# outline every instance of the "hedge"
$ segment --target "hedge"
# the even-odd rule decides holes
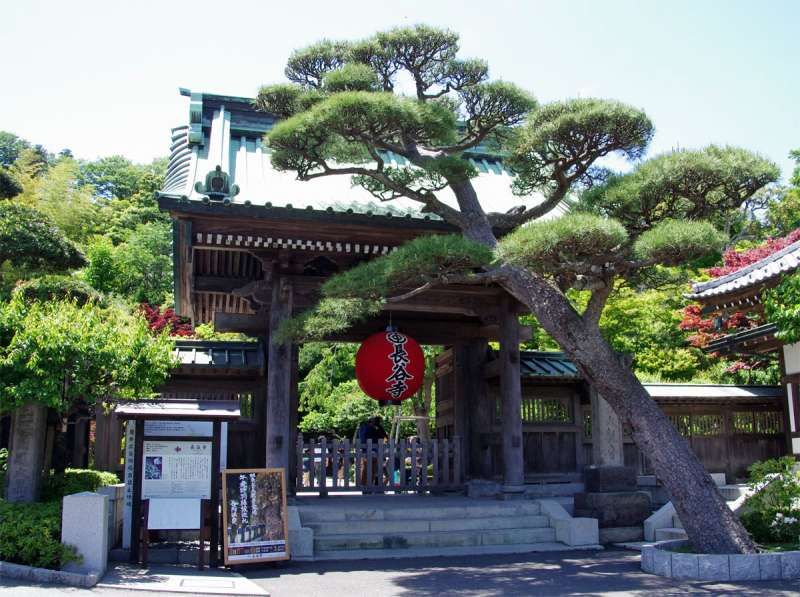
[[[32,503],[11,503],[0,499],[0,560],[30,566],[54,569],[61,569],[65,563],[81,559],[74,547],[61,545],[61,509],[63,496],[84,491],[94,492],[100,487],[120,482],[115,474],[100,471],[77,469],[68,469],[62,473],[53,474],[43,481],[42,502]]]

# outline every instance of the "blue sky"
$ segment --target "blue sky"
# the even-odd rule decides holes
[[[592,96],[615,98],[645,109],[658,128],[650,153],[714,143],[741,145],[777,161],[786,176],[790,171],[789,149],[800,147],[800,34],[800,0],[704,0],[502,1],[340,1],[250,2],[238,1],[148,2],[38,1],[14,2],[7,0],[0,5],[0,37],[3,47],[3,80],[0,92],[0,127],[57,151],[67,146],[79,157],[89,159],[118,153],[142,162],[167,153],[170,127],[187,123],[188,103],[177,92],[178,87],[236,95],[253,96],[260,84],[281,80],[286,57],[293,49],[322,38],[357,38],[391,26],[424,22],[453,29],[462,35],[462,55],[487,58],[493,77],[511,80],[533,92],[540,101]]]

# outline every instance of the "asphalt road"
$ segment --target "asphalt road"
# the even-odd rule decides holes
[[[280,563],[252,568],[242,568],[238,571],[262,586],[274,597],[336,597],[429,596],[444,597],[450,595],[488,596],[529,595],[643,595],[652,596],[694,594],[714,595],[725,594],[750,595],[800,595],[800,581],[776,581],[753,583],[681,582],[641,573],[638,553],[623,551],[600,552],[538,553],[533,554],[343,562]],[[31,597],[60,595],[121,597],[133,595],[163,597],[178,594],[133,592],[110,589],[83,590],[64,587],[31,586],[20,582],[0,578],[0,596]]]

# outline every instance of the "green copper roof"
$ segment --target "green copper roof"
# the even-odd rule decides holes
[[[181,89],[182,94],[190,97],[189,123],[172,129],[170,160],[166,179],[160,194],[168,198],[202,202],[207,195],[202,192],[208,174],[219,165],[228,176],[231,186],[238,188],[238,193],[225,199],[233,205],[269,206],[379,215],[408,216],[414,218],[437,219],[421,212],[418,203],[404,198],[382,203],[362,188],[352,186],[350,176],[331,176],[306,182],[298,181],[293,173],[276,171],[271,164],[269,152],[262,144],[263,135],[272,128],[276,120],[273,116],[256,110],[251,99],[231,96],[195,93]],[[487,211],[504,212],[522,203],[535,204],[541,199],[515,197],[511,191],[512,176],[503,166],[500,157],[476,151],[468,157],[480,174],[473,181]],[[455,198],[448,189],[437,194],[446,203],[456,206]],[[406,163],[402,157],[387,153],[383,157],[388,163],[401,164]],[[201,182],[200,191],[194,187]]]

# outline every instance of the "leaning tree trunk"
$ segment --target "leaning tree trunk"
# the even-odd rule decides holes
[[[651,460],[655,473],[666,489],[694,548],[702,553],[753,553],[756,549],[754,543],[728,506],[711,478],[685,440],[651,398],[630,369],[622,364],[613,350],[603,338],[596,323],[586,321],[572,309],[566,298],[543,279],[522,268],[503,265],[501,284],[517,298],[527,305],[543,327],[559,344],[576,365],[584,377],[611,406],[622,420],[630,425],[636,444]]]

